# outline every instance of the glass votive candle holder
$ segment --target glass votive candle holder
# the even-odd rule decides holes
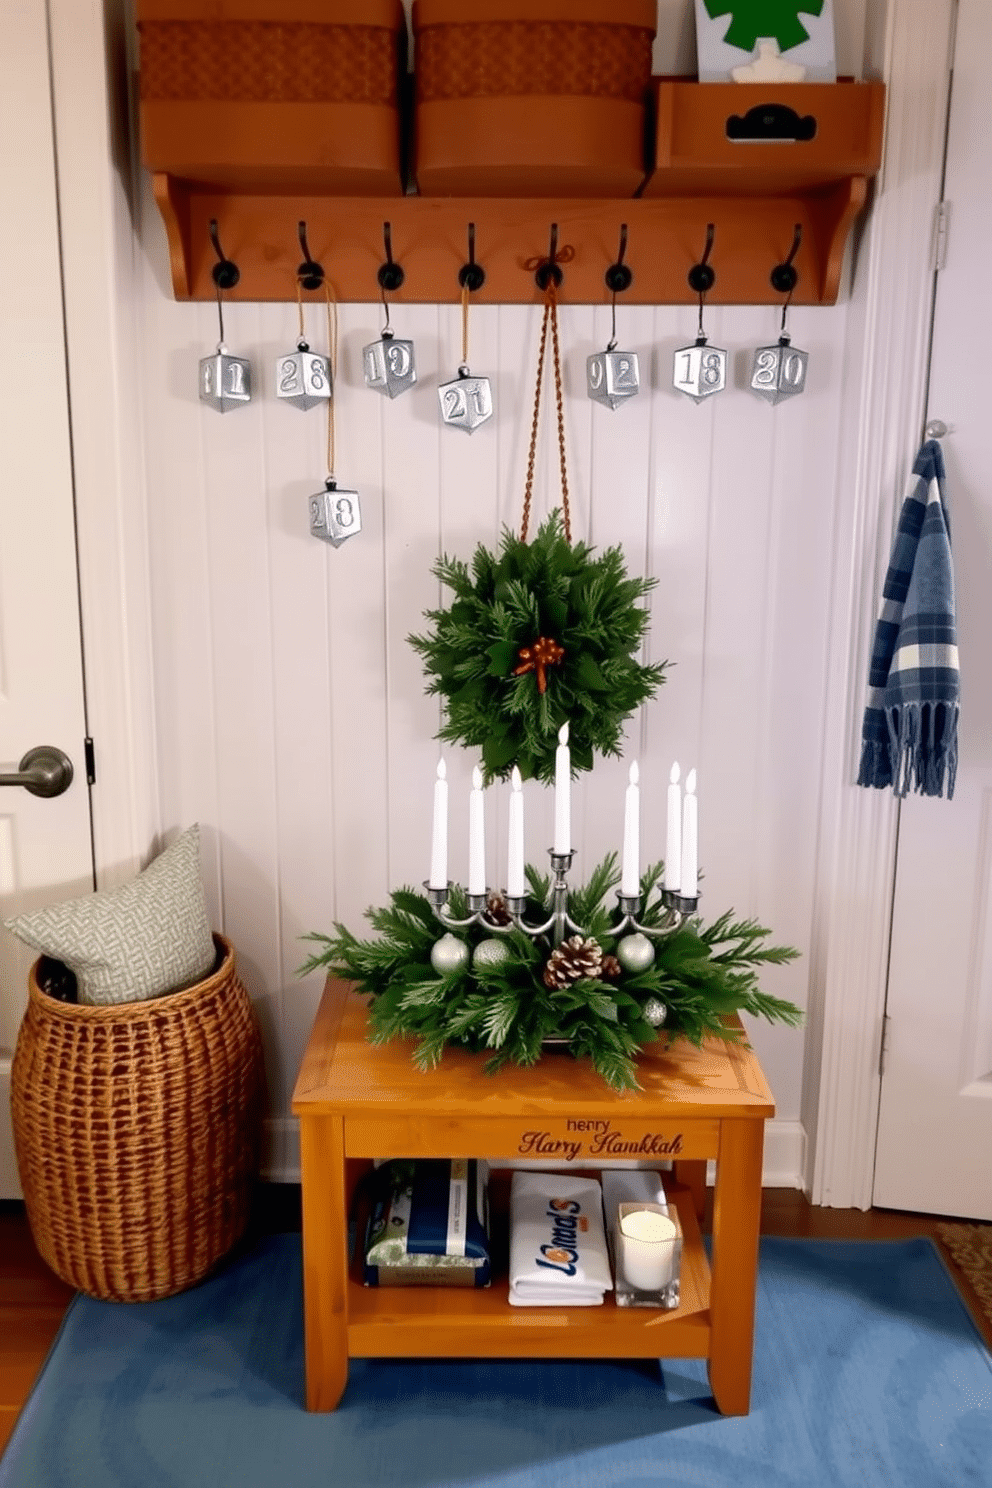
[[[639,1293],[664,1294],[678,1278],[681,1256],[681,1230],[674,1211],[667,1212],[663,1205],[640,1202],[622,1202],[618,1207],[616,1246],[618,1269],[627,1285]]]

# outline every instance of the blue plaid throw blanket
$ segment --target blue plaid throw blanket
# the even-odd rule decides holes
[[[911,787],[925,796],[943,796],[946,779],[948,800],[953,796],[958,754],[957,736],[960,688],[949,524],[944,495],[945,471],[941,446],[934,439],[924,444],[915,462],[887,571],[871,657],[858,785],[893,788],[896,796],[904,796]]]

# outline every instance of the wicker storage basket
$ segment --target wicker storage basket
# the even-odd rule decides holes
[[[656,21],[656,0],[476,0],[470,7],[460,0],[413,0],[415,99],[414,175],[421,194],[444,196],[632,196],[645,178],[645,107],[650,91],[652,47]]]
[[[141,159],[148,169],[221,190],[269,193],[400,194],[400,92],[406,76],[406,26],[401,0],[139,0]]]
[[[237,974],[232,945],[217,934],[219,969],[193,987],[153,1000],[107,1007],[64,1003],[42,991],[37,978],[44,959],[35,963],[29,977],[29,1002],[17,1039],[12,1069],[11,1100],[15,1148],[30,1228],[40,1254],[61,1279],[96,1298],[144,1302],[192,1287],[235,1244],[245,1230],[258,1163],[264,1082],[260,1033],[253,1006]]]

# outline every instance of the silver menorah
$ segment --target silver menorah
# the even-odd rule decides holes
[[[552,849],[549,854],[554,876],[551,892],[551,912],[543,922],[535,925],[524,919],[528,896],[503,895],[510,923],[498,924],[486,918],[489,892],[465,894],[468,916],[457,918],[446,911],[452,884],[439,888],[424,884],[428,899],[439,922],[449,931],[462,930],[478,923],[494,934],[507,934],[515,929],[535,939],[550,933],[554,947],[561,945],[569,933],[585,935],[587,930],[575,921],[568,912],[568,875],[575,855],[574,850],[559,852]],[[649,926],[640,922],[641,896],[617,892],[620,919],[607,932],[622,945],[625,953],[620,959],[628,970],[643,970],[653,961],[654,951],[649,942],[672,935],[697,908],[698,896],[685,896],[664,888],[661,895],[666,915],[661,923]]]

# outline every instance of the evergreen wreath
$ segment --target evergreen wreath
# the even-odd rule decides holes
[[[447,705],[439,739],[481,750],[485,782],[508,777],[515,764],[524,778],[553,780],[558,731],[567,722],[573,772],[592,769],[595,754],[621,756],[623,721],[658,690],[667,662],[643,666],[634,659],[648,627],[648,613],[638,604],[655,585],[655,578],[628,578],[621,549],[614,546],[597,555],[585,543],[571,544],[563,533],[559,511],[553,512],[529,544],[505,529],[498,554],[478,545],[471,565],[443,555],[432,571],[454,593],[450,608],[425,612],[432,631],[407,638],[423,658],[429,693],[442,695]]]
[[[723,1020],[737,1011],[798,1027],[804,1017],[799,1007],[760,991],[756,968],[786,963],[800,954],[795,948],[766,944],[770,931],[753,919],[735,919],[731,910],[706,927],[695,916],[656,942],[653,964],[635,973],[625,972],[616,957],[617,943],[609,932],[616,913],[605,901],[619,881],[616,854],[611,852],[594,871],[586,887],[569,893],[568,912],[585,933],[555,949],[548,935],[534,939],[515,929],[497,937],[505,950],[490,960],[476,948],[495,939],[492,928],[509,920],[499,895],[491,896],[485,922],[458,933],[470,953],[460,968],[438,974],[430,955],[443,930],[426,896],[408,887],[392,892],[389,906],[365,912],[378,938],[362,941],[338,923],[333,937],[314,932],[303,938],[318,945],[299,974],[325,967],[372,995],[368,1034],[373,1045],[404,1037],[416,1040],[412,1058],[419,1070],[436,1068],[446,1047],[492,1052],[484,1070],[488,1075],[509,1062],[525,1066],[536,1064],[547,1041],[564,1042],[575,1058],[588,1057],[603,1080],[616,1091],[638,1089],[636,1055],[660,1033],[646,1015],[663,1006],[662,1036],[686,1038],[698,1048],[707,1034],[740,1042],[740,1031]],[[655,928],[664,922],[665,910],[658,892],[664,865],[650,866],[642,880],[642,925]],[[545,919],[551,896],[551,880],[527,865],[529,892],[525,919]],[[454,888],[447,907],[455,919],[468,915],[463,889]]]

